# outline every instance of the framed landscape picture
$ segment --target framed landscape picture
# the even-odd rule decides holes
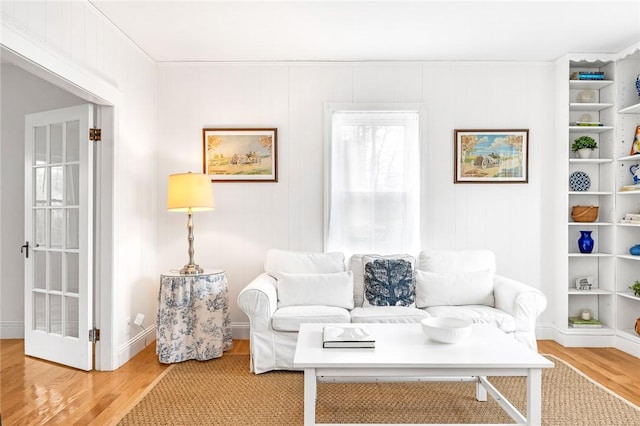
[[[204,128],[203,133],[203,172],[211,177],[211,181],[224,182],[277,182],[277,128],[251,129],[220,129]]]
[[[461,130],[455,129],[455,170],[454,183],[528,183],[528,129],[506,130]]]

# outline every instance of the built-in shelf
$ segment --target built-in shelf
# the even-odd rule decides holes
[[[615,193],[611,191],[571,191],[567,194],[572,195],[612,195]],[[640,190],[636,192],[640,193]]]
[[[594,257],[610,257],[614,256],[610,253],[586,253],[572,252],[567,254],[570,257],[587,257],[585,258]]]
[[[640,114],[640,103],[636,103],[638,104],[631,105],[622,109],[618,110],[618,113],[623,114]]]
[[[619,57],[612,55],[592,56],[589,61],[580,55],[569,55],[556,61],[556,74],[559,90],[556,105],[556,128],[559,144],[555,151],[570,173],[580,170],[589,175],[590,191],[573,191],[566,177],[558,177],[557,188],[563,195],[558,203],[553,224],[564,229],[558,244],[564,247],[557,266],[563,273],[558,279],[562,285],[554,287],[555,304],[554,323],[560,330],[569,346],[613,346],[638,356],[640,352],[640,335],[633,330],[634,323],[640,314],[640,298],[628,289],[629,284],[640,278],[640,256],[630,255],[629,247],[640,242],[640,224],[620,223],[627,213],[639,213],[640,191],[622,191],[626,187],[633,188],[629,168],[634,164],[640,164],[640,154],[630,155],[635,128],[640,122],[640,102],[633,84],[640,68],[640,41],[631,52]],[[589,158],[583,159],[571,151],[572,142],[581,135],[592,136],[600,146]],[[566,319],[585,309],[591,310],[604,326],[600,328],[573,328]],[[593,222],[576,222],[568,213],[576,205],[594,205],[599,207],[601,213],[600,220]],[[580,253],[576,242],[579,231],[593,231],[595,247],[592,253]],[[570,80],[571,76],[580,71],[603,73],[607,80]],[[575,285],[577,277],[594,277],[596,287],[591,290],[578,290]]]
[[[586,89],[597,90],[608,86],[614,83],[610,80],[570,80],[569,83],[570,89]]]
[[[613,162],[613,159],[607,158],[591,158],[587,159],[575,158],[571,158],[573,159],[569,159],[569,163],[576,164],[600,164]]]
[[[617,293],[617,294],[622,297],[631,299],[635,300],[640,301],[640,297],[636,296],[630,291],[621,291]]]
[[[611,295],[615,294],[611,291],[597,288],[595,289],[589,290],[585,290],[569,289],[568,295],[572,295],[586,296],[593,295]]]
[[[568,225],[571,226],[611,226],[614,224],[610,222],[569,222]]]
[[[599,133],[607,131],[610,131],[614,129],[612,126],[569,126],[569,131],[573,133]]]
[[[625,156],[617,158],[617,161],[640,161],[640,154],[634,154],[636,155]]]
[[[570,111],[601,111],[613,107],[614,104],[610,103],[570,103],[569,106]]]
[[[623,254],[616,256],[619,258],[626,259],[634,261],[640,261],[640,256],[636,256],[628,254]]]

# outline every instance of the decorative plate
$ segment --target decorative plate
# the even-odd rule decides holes
[[[572,191],[588,191],[591,184],[589,176],[584,172],[580,171],[576,171],[570,175],[570,187]]]
[[[592,117],[590,114],[586,113],[584,114],[583,114],[579,117],[578,122],[585,122],[589,123],[593,121]]]
[[[577,102],[580,103],[594,103],[596,99],[596,94],[594,91],[590,90],[584,90],[577,93]]]

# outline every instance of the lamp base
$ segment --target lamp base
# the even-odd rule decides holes
[[[196,264],[187,264],[180,270],[180,274],[183,275],[192,275],[199,274],[203,273],[203,269]]]

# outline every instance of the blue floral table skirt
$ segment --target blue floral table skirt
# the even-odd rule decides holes
[[[225,273],[206,273],[197,275],[161,275],[158,303],[156,352],[161,363],[173,363],[193,359],[202,361],[221,357],[224,351],[232,348],[232,336],[230,322],[227,278]]]

